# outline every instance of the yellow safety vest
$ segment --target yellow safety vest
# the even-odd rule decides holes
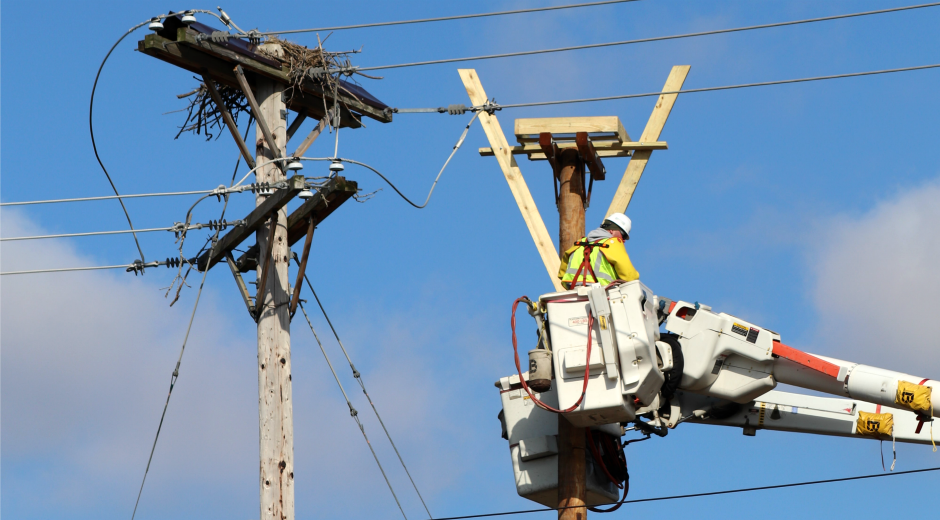
[[[597,278],[596,282],[602,285],[608,285],[617,279],[617,274],[615,269],[608,261],[602,252],[604,248],[600,247],[610,238],[592,242],[591,243],[597,245],[592,248],[590,256],[590,263]],[[585,246],[580,246],[571,253],[568,260],[567,268],[561,280],[563,286],[570,288],[576,274],[583,261]],[[578,285],[595,282],[591,274],[587,269],[583,269],[580,275],[578,275]],[[587,238],[582,238],[578,242],[586,242]]]

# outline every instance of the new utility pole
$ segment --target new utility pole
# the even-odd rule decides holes
[[[274,213],[275,224],[262,226],[257,233],[257,244],[271,244],[259,252],[257,279],[264,287],[259,289],[261,295],[256,305],[259,315],[257,323],[259,393],[260,461],[260,503],[262,520],[294,520],[292,380],[291,376],[289,295],[288,284],[288,262],[290,258],[290,247],[288,243],[286,206]],[[282,83],[256,75],[254,79],[254,90],[260,111],[257,116],[256,135],[256,165],[286,155],[286,105],[282,96],[284,88]],[[256,181],[273,183],[285,180],[284,163],[272,163],[257,169]],[[266,141],[265,130],[272,136],[277,149],[271,150]],[[266,43],[265,50],[281,53],[281,46]],[[259,193],[255,205],[260,205],[267,197]],[[266,274],[265,269],[270,261],[272,266]],[[273,229],[274,238],[268,239]]]
[[[574,426],[562,414],[558,414],[558,507],[565,508],[558,511],[558,520],[585,520],[587,515],[586,502],[586,433],[584,428]],[[560,154],[556,165],[559,177],[558,207],[559,215],[559,256],[585,235],[585,193],[583,163],[577,150],[567,149]]]

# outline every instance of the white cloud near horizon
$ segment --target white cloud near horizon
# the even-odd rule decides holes
[[[809,260],[815,279],[812,291],[812,300],[818,309],[820,342],[836,357],[931,378],[940,378],[940,348],[932,327],[935,303],[940,293],[940,233],[936,230],[940,219],[940,182],[934,182],[899,193],[879,203],[865,214],[855,217],[839,216],[820,226]]]
[[[179,303],[170,309],[158,288],[169,278],[162,272],[137,277],[117,271],[4,276],[0,292],[0,338],[2,345],[2,444],[5,509],[29,502],[35,519],[64,508],[75,512],[74,518],[125,516],[132,509],[198,285],[193,278]],[[479,316],[465,311],[457,324],[445,318],[456,313],[438,289],[377,314],[374,306],[364,306],[333,317],[335,323],[362,321],[360,327],[339,330],[431,510],[466,492],[463,483],[492,463],[492,446],[501,444],[496,416],[499,405],[492,388],[493,353],[498,344]],[[226,272],[209,275],[141,503],[140,517],[218,514],[257,517],[257,362],[253,326],[242,311],[234,315],[220,298],[236,298]],[[329,502],[316,510],[329,516],[364,517],[395,514],[396,508],[302,317],[294,322],[292,349],[297,512],[309,517],[315,500]],[[320,335],[407,512],[423,511],[380,427],[312,301],[308,308]],[[106,262],[75,251],[71,241],[49,240],[3,244],[2,271],[45,267],[100,265]],[[20,212],[3,210],[2,236],[19,236],[45,233]],[[467,383],[489,396],[456,408]],[[513,481],[507,459],[499,458],[503,480]],[[467,354],[449,362],[451,349]],[[490,490],[497,484],[488,482],[477,486]]]

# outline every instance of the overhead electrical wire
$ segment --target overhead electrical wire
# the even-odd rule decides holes
[[[121,206],[130,227],[137,248],[140,255],[141,262],[145,262],[145,258],[137,236],[134,230],[129,213],[113,181],[98,152],[94,133],[93,116],[94,101],[97,85],[103,68],[110,56],[119,44],[129,35],[141,27],[150,23],[154,20],[162,20],[174,15],[183,13],[177,13],[173,15],[162,14],[142,22],[132,27],[119,38],[112,46],[106,54],[97,71],[90,96],[89,109],[89,131],[95,157],[98,163],[105,175]],[[231,23],[231,20],[227,21],[221,17],[210,11],[204,10],[188,10],[184,12],[190,14],[197,13],[204,13],[214,16],[227,26]]]
[[[940,467],[922,469],[848,477],[765,486],[718,491],[638,499],[624,501],[623,504],[630,504],[712,496],[797,487],[851,481],[931,472],[940,470]],[[585,506],[568,506],[556,508],[543,508],[471,515],[456,516],[434,519],[437,520],[462,520],[543,512],[556,511],[576,508]],[[613,503],[610,504],[600,504],[601,506],[617,504]]]
[[[342,385],[322,344],[314,328],[310,319],[305,310],[302,302],[298,302],[301,310],[331,371],[345,399],[351,415],[359,428],[370,450],[391,493],[405,520],[408,519],[388,477],[372,445],[368,438],[363,425],[358,416],[358,412],[352,404]]]
[[[938,68],[940,64],[930,64],[918,66],[851,73],[803,78],[741,84],[670,91],[666,91],[587,98],[553,101],[507,104],[494,105],[497,109],[541,106],[590,102],[637,98],[658,96],[668,94],[684,94],[716,91],[787,84],[835,79],[913,71]]]
[[[0,275],[13,275],[24,274],[47,273],[59,272],[80,271],[116,269],[125,269],[133,267],[136,264],[126,264],[122,265],[102,266],[66,268],[45,269],[33,270],[16,271],[0,272]]]
[[[350,159],[342,158],[334,156],[333,158],[316,158],[300,157],[299,160],[320,161],[328,160],[338,162],[345,162],[358,165],[366,168],[374,172],[381,178],[404,200],[409,204],[417,209],[424,209],[428,204],[435,188],[448,164],[464,142],[470,128],[473,123],[477,118],[480,113],[475,113],[466,126],[447,159],[433,182],[426,199],[423,204],[419,205],[412,201],[399,190],[392,182],[376,169],[364,163]],[[336,152],[338,152],[338,140],[337,142]]]
[[[829,16],[798,20],[700,32],[602,43],[527,51],[435,60],[368,67],[356,67],[355,71],[383,70],[409,67],[513,57],[552,53],[644,43],[688,38],[787,26],[888,13],[940,6],[940,2],[930,3],[886,9]]]
[[[380,424],[394,450],[399,460],[429,517],[433,519],[428,507],[426,504],[399,451],[383,421],[366,388],[361,374],[355,367],[337,332],[316,293],[309,279],[305,272],[304,279],[307,285],[315,299],[335,338],[348,362],[354,378],[360,386]],[[295,262],[299,265],[299,261],[295,253],[293,257]]]
[[[551,101],[505,104],[499,104],[489,101],[484,105],[468,107],[459,106],[466,110],[491,113],[507,108],[516,108],[592,102],[616,100],[659,96],[669,94],[681,94],[696,93],[788,84],[856,77],[922,70],[938,68],[940,64],[931,64],[918,66],[851,73],[751,83],[668,91],[664,91],[585,98]],[[425,109],[394,109],[398,112],[405,113],[438,113],[440,109],[432,108]],[[347,159],[338,159],[344,161]]]
[[[634,2],[639,0],[608,0],[586,3],[554,6],[485,13],[419,19],[400,21],[384,22],[339,26],[263,32],[259,35],[265,36],[314,32],[335,31],[353,29],[400,25],[424,23],[497,16],[538,12],[598,6],[613,4]]]
[[[206,268],[203,274],[195,300],[192,312],[186,330],[177,362],[171,376],[169,389],[164,409],[163,409],[145,471],[132,514],[131,520],[133,520],[135,516],[153,457],[158,440],[166,414],[172,393],[179,375],[179,370],[194,320],[206,278],[210,269]],[[217,244],[217,240],[221,229],[217,229],[214,236],[211,239],[213,249]],[[226,195],[224,205],[221,213],[220,220],[224,218],[229,199]],[[210,247],[210,254],[212,250]]]
[[[92,88],[89,106],[89,128],[94,154],[117,198],[125,215],[133,235],[134,240],[139,253],[141,262],[146,260],[137,236],[133,231],[134,230],[129,213],[110,175],[102,161],[98,152],[94,135],[93,114],[94,101],[96,89],[101,72],[105,64],[112,53],[125,37],[144,25],[149,23],[149,20],[140,23],[131,28],[116,41],[109,50],[99,66]]]
[[[119,199],[125,199],[151,197],[170,196],[176,196],[212,193],[215,190],[198,190],[194,191],[170,192],[123,195],[77,198],[59,199],[0,203],[0,207],[60,203],[106,200]]]
[[[243,220],[228,222],[212,222],[205,224],[200,223],[187,226],[179,225],[170,227],[160,228],[138,229],[133,231],[129,230],[124,230],[78,233],[62,234],[16,237],[0,238],[0,242],[5,241],[14,241],[42,239],[99,236],[130,233],[135,232],[140,233],[162,231],[173,231],[177,232],[207,228],[215,229],[217,227],[225,228],[243,224]]]

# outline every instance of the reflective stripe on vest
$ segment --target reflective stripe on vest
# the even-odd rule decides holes
[[[607,285],[613,282],[616,278],[616,273],[613,267],[602,253],[603,248],[599,247],[592,248],[590,261],[598,282],[602,285]],[[584,246],[578,248],[570,255],[567,268],[564,276],[561,282],[570,284],[573,280],[583,260]],[[594,283],[591,273],[584,269],[579,277],[578,284],[589,283]],[[608,239],[603,240],[591,243],[599,246],[604,244]],[[586,237],[578,241],[586,241]]]

